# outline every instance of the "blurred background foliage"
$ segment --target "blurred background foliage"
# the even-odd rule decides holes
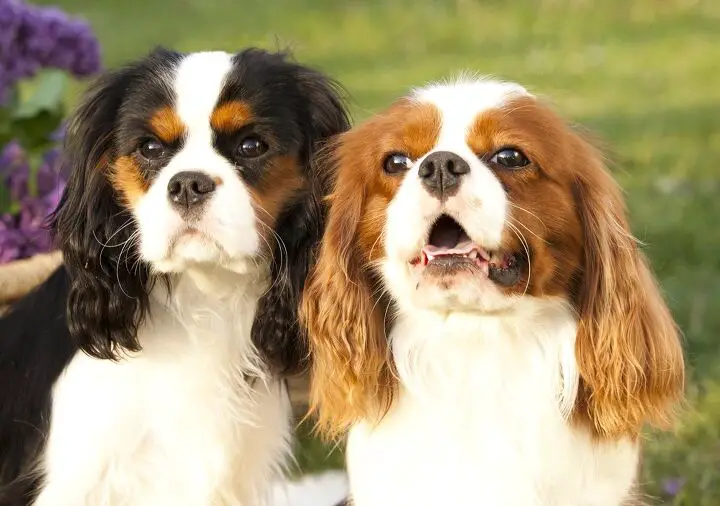
[[[648,433],[642,480],[651,503],[688,506],[720,505],[720,193],[720,0],[397,0],[174,0],[58,0],[51,2],[70,15],[87,19],[100,42],[103,66],[115,66],[160,44],[181,50],[224,49],[232,51],[249,45],[292,50],[298,60],[323,68],[346,86],[355,118],[360,121],[415,86],[467,70],[522,82],[532,91],[553,101],[570,119],[597,132],[606,145],[612,169],[627,192],[635,233],[644,243],[685,338],[689,371],[688,398],[675,433]],[[0,109],[0,144],[19,139],[29,167],[43,167],[43,156],[66,108],[74,103],[86,82],[61,78],[56,70],[25,81],[13,92],[13,108],[29,102],[22,117],[8,120],[8,108]],[[301,471],[341,465],[341,454],[316,441],[306,425],[300,427],[297,460]],[[4,210],[17,214],[18,205],[5,190]]]
[[[57,205],[65,183],[65,175],[61,170],[58,144],[61,139],[68,77],[83,78],[97,73],[101,67],[99,43],[86,20],[67,15],[63,10],[52,6],[41,7],[25,3],[20,0],[0,0],[0,179],[4,184],[0,186],[0,263],[30,256],[51,249],[51,239],[45,226],[46,217]],[[33,83],[30,90],[23,86],[29,79]]]

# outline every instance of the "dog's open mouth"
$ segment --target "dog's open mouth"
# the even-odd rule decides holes
[[[519,282],[522,272],[520,255],[501,251],[493,251],[487,250],[473,241],[461,225],[448,215],[442,215],[431,227],[427,244],[423,247],[419,256],[410,261],[412,265],[431,270],[440,274],[453,274],[462,270],[476,269],[494,282],[503,286],[511,286]]]

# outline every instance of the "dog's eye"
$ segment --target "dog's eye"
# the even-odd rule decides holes
[[[412,167],[413,163],[411,159],[406,155],[399,153],[394,153],[387,157],[384,163],[384,170],[389,174],[397,174],[402,173],[408,170]]]
[[[268,145],[258,137],[254,136],[248,136],[241,141],[237,149],[237,154],[243,158],[255,158],[260,156],[268,150]]]
[[[139,149],[139,153],[146,159],[152,161],[159,159],[165,155],[165,147],[162,143],[155,139],[147,139],[140,144]]]
[[[519,150],[511,148],[503,148],[497,152],[491,157],[490,161],[503,167],[513,169],[525,167],[530,163],[529,159]]]

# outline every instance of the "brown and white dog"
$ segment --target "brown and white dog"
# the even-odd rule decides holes
[[[598,152],[547,106],[519,85],[487,79],[468,79],[419,89],[338,139],[332,156],[336,180],[319,260],[306,288],[303,305],[314,357],[312,397],[322,430],[334,436],[350,426],[347,454],[352,496],[356,506],[414,505],[573,506],[616,506],[635,502],[641,427],[646,423],[668,425],[674,404],[682,395],[684,377],[683,356],[676,326],[629,226],[621,193]]]

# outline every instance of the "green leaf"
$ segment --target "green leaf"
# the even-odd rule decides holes
[[[0,185],[0,214],[5,212],[9,212],[11,207],[11,201],[9,191],[4,185]]]
[[[4,146],[8,141],[12,139],[12,133],[11,126],[13,114],[19,103],[19,92],[16,86],[11,86],[6,92],[6,101],[0,109],[0,146]]]
[[[5,97],[6,101],[3,107],[9,110],[14,110],[19,104],[21,100],[21,94],[19,90],[17,85],[13,85],[8,89],[6,91],[6,95]]]
[[[17,106],[13,112],[13,119],[25,119],[32,118],[45,112],[55,113],[61,111],[66,90],[68,83],[68,77],[63,71],[51,70],[42,73],[33,94],[27,100],[23,101]]]
[[[62,120],[62,112],[52,112],[47,110],[30,117],[17,119],[10,124],[11,138],[17,139],[26,151],[31,152],[41,152],[49,148],[53,145],[49,138],[52,133],[58,128]],[[0,140],[4,137],[0,133]]]

